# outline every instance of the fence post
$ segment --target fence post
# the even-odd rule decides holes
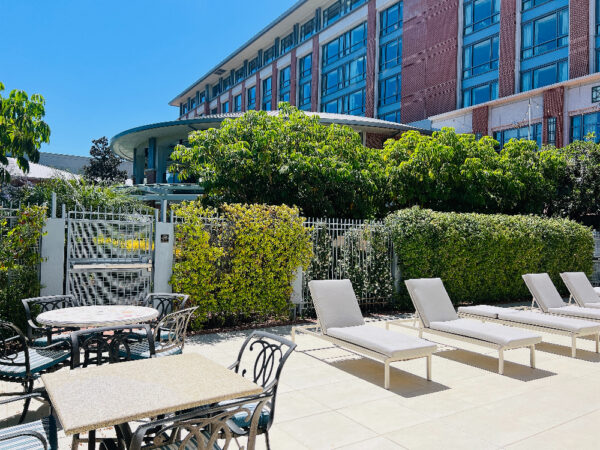
[[[65,249],[65,227],[66,221],[63,214],[62,218],[53,217],[46,220],[43,231],[44,233],[41,240],[41,255],[43,259],[41,263],[40,271],[41,291],[40,295],[63,295],[63,283],[65,275],[64,271]],[[55,217],[56,210],[54,206],[53,211]]]
[[[155,236],[154,259],[154,281],[153,292],[162,293],[169,293],[173,291],[169,282],[172,275],[172,271],[174,244],[174,223],[155,221],[155,228],[156,232]]]

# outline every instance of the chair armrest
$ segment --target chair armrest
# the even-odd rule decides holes
[[[36,350],[69,350],[69,352],[72,348],[72,345],[70,341],[59,341],[61,342],[56,342],[46,346],[35,347]]]
[[[236,361],[228,367],[226,368],[229,370],[235,370],[237,373],[237,371],[239,367],[240,361]]]
[[[6,404],[17,401],[22,401],[31,398],[39,397],[44,398],[43,393],[41,392],[35,392],[27,394],[26,394],[11,398],[3,400],[0,400],[0,405]]]
[[[5,435],[0,437],[0,442],[5,441],[12,439],[21,438],[24,436],[29,436],[38,439],[41,443],[44,449],[45,450],[49,447],[44,436],[39,433],[35,431],[27,430],[22,430],[24,431],[19,431]]]

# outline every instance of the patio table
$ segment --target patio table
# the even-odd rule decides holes
[[[42,379],[55,412],[66,434],[90,432],[89,447],[93,448],[96,430],[146,418],[234,399],[258,394],[264,391],[261,387],[238,374],[198,354],[191,353],[181,355],[97,366],[57,372],[43,375]]]
[[[109,326],[126,325],[149,322],[157,318],[159,314],[158,310],[148,307],[129,305],[99,305],[95,306],[87,306],[64,308],[54,310],[40,313],[35,320],[41,324],[53,327],[62,327],[91,328]]]

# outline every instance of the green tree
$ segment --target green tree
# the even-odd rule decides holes
[[[11,178],[6,168],[9,156],[15,158],[19,167],[25,172],[29,172],[29,161],[35,162],[39,161],[39,150],[42,143],[49,143],[50,128],[43,120],[45,113],[45,101],[41,95],[35,94],[29,98],[26,92],[19,90],[12,90],[7,98],[3,97],[1,93],[6,87],[0,82],[0,181],[7,181]]]
[[[362,145],[360,135],[347,126],[321,124],[317,116],[310,116],[283,102],[278,115],[270,115],[265,112],[249,111],[240,118],[225,120],[219,129],[192,132],[189,137],[190,147],[177,146],[171,157],[175,163],[173,169],[185,178],[198,177],[207,194],[205,200],[208,205],[219,205],[223,203],[256,203],[297,205],[306,216],[364,218],[375,217],[385,209],[385,183],[382,167],[381,151],[369,149]]]
[[[112,184],[117,183],[123,183],[127,178],[127,171],[118,169],[120,165],[124,160],[112,152],[109,146],[108,140],[105,136],[98,139],[92,140],[92,146],[90,150],[91,159],[88,165],[83,167],[84,177],[89,181],[94,183],[101,182]]]

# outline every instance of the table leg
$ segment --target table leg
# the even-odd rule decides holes
[[[88,432],[88,449],[91,450],[95,450],[96,438],[96,430],[93,430]]]

